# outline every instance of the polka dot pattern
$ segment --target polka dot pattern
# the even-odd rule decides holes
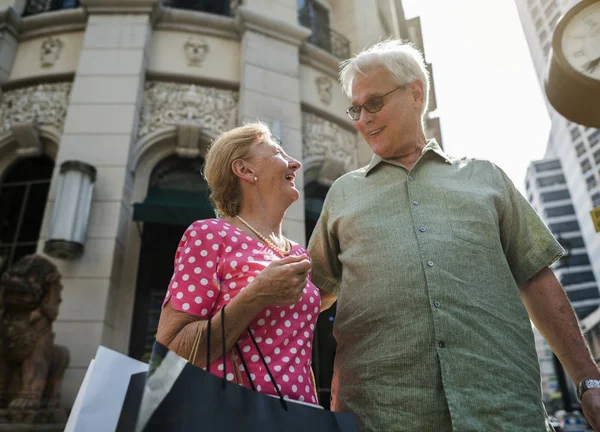
[[[168,288],[164,304],[169,300],[173,308],[205,319],[216,314],[222,307],[234,299],[238,293],[254,281],[255,277],[272,262],[281,258],[277,253],[233,225],[218,219],[195,221],[183,235],[175,257],[174,273]],[[249,326],[283,395],[288,399],[317,403],[314,383],[310,372],[312,340],[321,300],[318,289],[309,281],[300,300],[294,305],[283,307],[269,307],[260,312]],[[228,380],[251,388],[246,373],[252,376],[256,387],[260,392],[277,395],[274,386],[249,335],[244,331],[238,342],[249,371],[243,371],[241,360],[235,355],[226,354],[226,376]],[[220,377],[223,373],[222,359],[218,358],[213,364],[211,371]],[[301,246],[292,242],[292,254],[299,255],[308,252]]]

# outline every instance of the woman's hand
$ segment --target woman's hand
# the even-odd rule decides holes
[[[307,284],[308,273],[312,265],[305,254],[298,256],[289,256],[279,260],[274,261],[256,276],[255,280],[246,287],[259,302],[263,308],[270,306],[288,306],[295,303],[300,299]]]

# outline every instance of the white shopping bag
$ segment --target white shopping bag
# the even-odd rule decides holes
[[[139,361],[105,347],[100,346],[86,373],[67,423],[65,432],[99,432],[114,431],[117,425],[129,383],[131,374],[148,371],[148,364]]]

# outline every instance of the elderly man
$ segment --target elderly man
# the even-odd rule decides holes
[[[564,253],[550,232],[501,169],[486,160],[449,157],[434,140],[426,140],[423,127],[429,91],[428,75],[421,54],[411,46],[394,40],[377,44],[344,63],[340,75],[343,88],[353,102],[347,112],[375,154],[368,166],[342,176],[331,187],[309,245],[313,263],[313,281],[321,290],[326,308],[338,299],[334,333],[338,344],[332,388],[332,409],[356,412],[362,431],[544,431],[547,425],[541,398],[540,377],[530,319],[542,333],[574,382],[579,383],[584,413],[593,425],[600,425],[600,380],[600,372],[591,357],[563,288],[548,267]]]

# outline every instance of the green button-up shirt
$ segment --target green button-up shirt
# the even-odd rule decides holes
[[[309,245],[313,262],[312,281],[320,288],[338,296],[334,333],[338,344],[332,388],[332,409],[356,413],[362,431],[545,431],[545,413],[541,398],[539,370],[530,321],[517,287],[562,256],[563,250],[545,225],[502,170],[486,160],[449,158],[433,139],[427,145],[415,166],[409,171],[400,163],[375,156],[369,166],[344,175],[331,186]]]

